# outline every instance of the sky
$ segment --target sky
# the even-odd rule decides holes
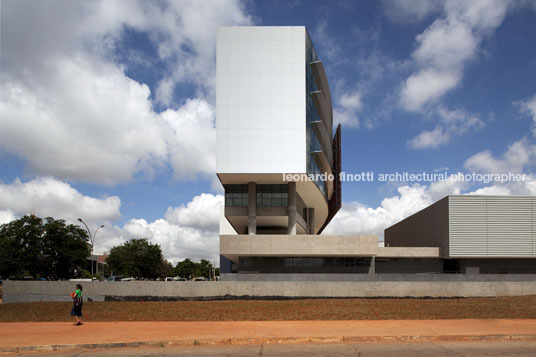
[[[335,123],[342,123],[342,170],[348,174],[375,173],[372,182],[343,182],[342,207],[324,233],[375,233],[382,241],[384,229],[449,194],[536,195],[536,183],[536,0],[480,0],[318,1],[193,1],[1,0],[0,101],[0,225],[28,214],[59,219],[76,224],[80,217],[94,230],[103,223],[95,239],[95,253],[103,253],[132,238],[144,238],[161,245],[164,256],[174,263],[185,258],[207,259],[219,265],[219,218],[223,190],[216,176],[215,87],[216,34],[218,26],[241,25],[276,26],[306,26],[327,74],[331,89]],[[525,181],[489,182],[452,180],[458,174],[525,174]],[[447,180],[379,181],[380,173],[443,173]]]

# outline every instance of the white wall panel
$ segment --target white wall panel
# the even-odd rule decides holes
[[[223,27],[218,30],[217,61],[217,96],[216,119],[218,150],[217,173],[259,173],[306,172],[306,125],[305,60],[306,32],[304,27]]]

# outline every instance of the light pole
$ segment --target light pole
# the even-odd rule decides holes
[[[92,235],[90,230],[87,224],[80,218],[78,218],[78,222],[79,221],[84,224],[84,225],[86,228],[89,235],[90,240],[91,244],[91,275],[93,279],[94,270],[93,272],[93,264],[94,246],[94,240],[97,233],[99,229],[104,228],[104,225],[102,225],[96,228],[94,234]],[[97,271],[98,269],[98,264],[97,266]]]

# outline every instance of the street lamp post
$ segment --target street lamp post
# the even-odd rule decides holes
[[[84,224],[89,235],[90,240],[91,244],[91,273],[92,279],[94,273],[93,266],[94,246],[94,240],[99,229],[104,228],[104,225],[102,225],[96,228],[93,235],[92,235],[90,230],[87,224],[80,218],[77,220]],[[97,263],[97,271],[98,269],[98,261]]]

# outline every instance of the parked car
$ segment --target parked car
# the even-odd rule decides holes
[[[136,279],[132,277],[128,277],[126,278],[122,278],[121,281],[135,281]]]
[[[110,276],[108,277],[107,277],[105,281],[121,281],[122,278],[123,280],[123,276]]]
[[[192,280],[197,281],[206,281],[206,278],[204,277],[196,277]]]

